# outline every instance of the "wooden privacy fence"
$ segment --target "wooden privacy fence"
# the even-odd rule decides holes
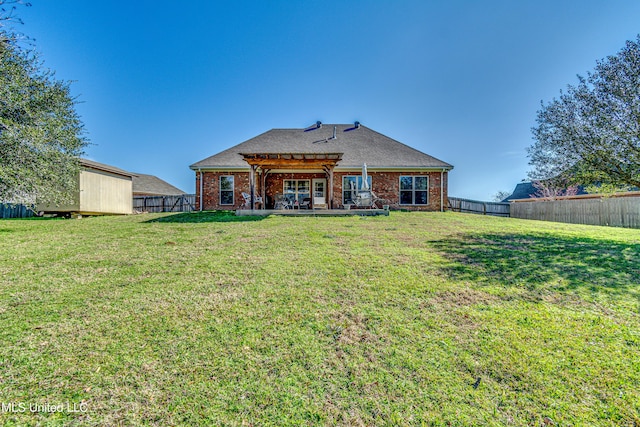
[[[568,223],[636,228],[640,228],[640,192],[630,192],[628,193],[619,193],[611,196],[593,195],[567,196],[559,197],[554,200],[528,199],[516,200],[511,203],[511,216],[515,218],[542,220]]]
[[[20,204],[0,204],[0,218],[6,219],[13,218],[27,218],[35,216],[33,206],[28,206]]]
[[[455,212],[463,212],[487,215],[509,217],[510,215],[510,203],[488,202],[465,199],[454,197],[448,197],[448,209]]]
[[[134,212],[189,212],[195,210],[195,194],[184,194],[186,195],[164,196],[137,196],[133,197],[133,206]]]

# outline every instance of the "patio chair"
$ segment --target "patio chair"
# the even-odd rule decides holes
[[[292,207],[287,199],[285,198],[284,197],[282,193],[276,193],[275,198],[274,209],[278,210],[281,209],[291,209]]]
[[[242,208],[247,209],[252,209],[251,202],[251,195],[248,193],[242,192],[242,196],[244,200],[244,202],[242,206]],[[262,197],[258,196],[254,196],[254,202],[262,204],[264,202],[263,201]]]
[[[354,203],[358,208],[362,208],[371,207],[372,205],[373,200],[372,193],[369,191],[362,191],[358,192],[357,196],[354,201]]]
[[[311,207],[311,198],[309,197],[303,199],[299,206],[299,209],[310,209]]]
[[[371,189],[366,191],[360,191],[357,195],[353,202],[357,208],[369,208],[376,209],[380,208],[383,204],[388,204],[386,200],[379,198]]]
[[[327,209],[328,206],[326,202],[324,197],[314,197],[313,200],[313,209]]]
[[[381,209],[385,204],[389,204],[387,200],[379,197],[372,191],[370,191],[372,199],[371,203],[371,207],[375,209]]]

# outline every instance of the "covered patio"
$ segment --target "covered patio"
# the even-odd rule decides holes
[[[294,208],[294,204],[299,209],[284,209],[300,213],[300,208],[304,199],[310,199],[309,208],[316,208],[320,205],[327,210],[334,210],[334,169],[336,165],[342,158],[342,153],[240,153],[245,162],[250,166],[249,181],[249,207],[244,210],[255,211],[258,195],[262,201],[260,210],[266,210],[267,206],[274,207],[278,194]],[[282,180],[282,187],[276,186],[276,174],[278,177],[277,184]],[[282,194],[278,192],[277,188],[282,188]],[[270,184],[270,176],[274,178]]]

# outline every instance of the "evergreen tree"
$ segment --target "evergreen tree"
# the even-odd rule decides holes
[[[25,48],[18,35],[6,26],[13,18],[13,8],[5,10],[6,2],[0,1],[0,45],[0,201],[23,203],[33,203],[37,197],[38,202],[60,204],[71,202],[78,183],[79,157],[88,143],[83,130],[83,125],[75,108],[76,100],[71,96],[69,83],[55,78],[54,73],[43,66],[35,50]]]

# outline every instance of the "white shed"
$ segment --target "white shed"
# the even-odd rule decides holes
[[[133,180],[134,174],[112,166],[85,159],[80,159],[79,190],[75,196],[73,204],[61,206],[38,205],[37,210],[46,213],[68,213],[76,215],[132,214],[133,210],[132,200],[133,194]]]

